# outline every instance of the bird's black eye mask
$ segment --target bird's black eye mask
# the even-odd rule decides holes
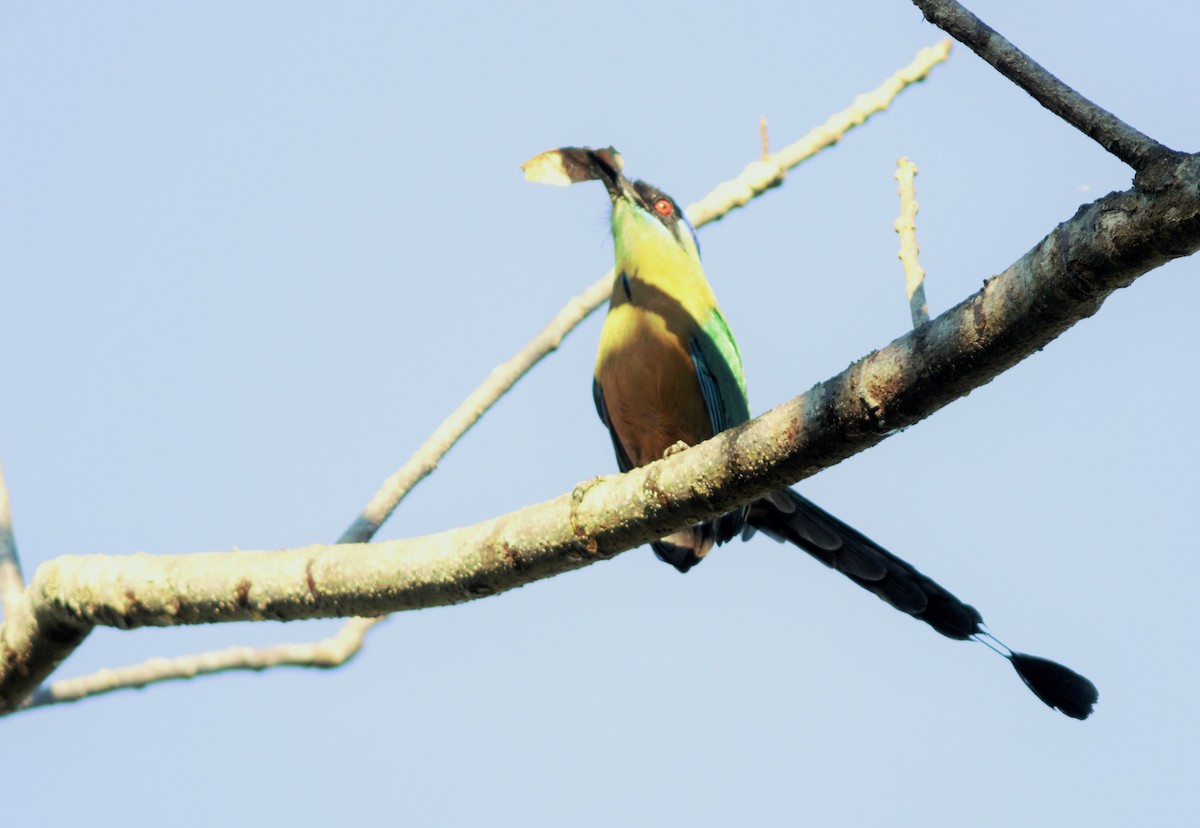
[[[673,198],[647,182],[639,180],[632,183],[632,187],[644,204],[646,209],[670,230],[678,242],[682,244],[684,228],[691,237],[698,254],[700,248],[698,238],[685,214]]]

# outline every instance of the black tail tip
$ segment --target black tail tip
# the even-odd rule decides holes
[[[1013,652],[1010,657],[1011,663],[1027,687],[1045,704],[1075,719],[1084,720],[1090,716],[1098,699],[1098,690],[1090,680],[1059,663],[1039,657]]]

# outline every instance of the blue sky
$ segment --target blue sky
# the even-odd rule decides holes
[[[386,477],[472,388],[611,264],[603,188],[528,185],[516,166],[538,151],[568,143],[618,146],[628,169],[688,204],[755,158],[764,114],[776,147],[794,140],[943,36],[907,2],[753,4],[514,4],[483,8],[387,3],[9,3],[0,12],[0,447],[26,572],[56,555],[277,548],[335,539]],[[179,826],[256,822],[550,825],[869,825],[1156,824],[1190,807],[1198,733],[1190,636],[1197,450],[1190,419],[1200,404],[1192,363],[1199,264],[1186,259],[1151,273],[1033,358],[909,431],[804,483],[803,491],[973,603],[1007,644],[1066,662],[1094,679],[1102,695],[1094,718],[1081,724],[1044,709],[998,657],[932,633],[801,554],[763,539],[722,548],[684,578],[644,550],[485,601],[391,618],[345,670],[220,676],[20,715],[0,723],[0,764],[10,822],[138,824],[167,815]],[[742,349],[754,412],[774,407],[909,327],[895,233],[895,159],[907,154],[920,166],[918,230],[931,312],[945,310],[1011,263],[1084,202],[1130,185],[1129,171],[961,48],[878,119],[790,175],[784,186],[700,234],[707,270]],[[598,315],[498,406],[401,507],[380,537],[434,533],[556,495],[616,465],[589,394]],[[1083,2],[987,3],[970,7],[1068,82],[1149,134],[1178,149],[1196,150],[1197,10],[1158,0],[1120,17]],[[206,648],[322,637],[333,622],[95,633],[61,670],[63,676]]]

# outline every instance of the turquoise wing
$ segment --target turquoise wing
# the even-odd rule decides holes
[[[732,334],[719,309],[713,308],[710,316],[694,336],[690,345],[690,352],[714,434],[740,424],[749,419],[749,409],[740,354]]]
[[[702,325],[690,344],[690,353],[707,412],[715,434],[749,420],[749,409],[740,354],[732,334],[719,309],[713,308],[710,318]],[[718,544],[724,543],[738,534],[744,526],[749,506],[745,506],[723,516],[715,522],[715,536]]]

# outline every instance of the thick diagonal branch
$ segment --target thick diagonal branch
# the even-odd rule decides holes
[[[372,544],[369,551],[351,544],[266,552],[201,553],[177,556],[68,556],[42,564],[27,592],[26,611],[6,621],[0,670],[0,710],[11,711],[37,683],[37,657],[53,657],[58,649],[43,642],[58,641],[64,646],[96,624],[125,627],[378,614],[462,602],[503,591],[612,556],[815,473],[873,445],[985,383],[1098,310],[1106,297],[1152,268],[1200,249],[1200,161],[1191,155],[1176,164],[1170,186],[1151,195],[1135,190],[1111,194],[1082,208],[1012,266],[957,306],[771,412],[687,451],[620,476],[595,479],[556,499],[487,522],[423,538]],[[10,649],[25,629],[34,654]],[[5,633],[16,620],[16,639]]]
[[[1003,75],[1028,93],[1044,107],[1094,140],[1111,153],[1141,173],[1153,162],[1179,154],[1147,136],[1071,88],[960,4],[952,0],[912,0],[928,20],[971,49]]]
[[[604,302],[610,290],[611,271],[566,305],[537,336],[497,369],[445,420],[404,465],[387,478],[360,515],[340,537],[338,543],[362,543],[370,540],[411,489],[433,471],[448,451],[518,380],[558,347],[564,337]],[[911,63],[893,74],[877,89],[858,96],[848,108],[829,117],[826,122],[780,152],[749,165],[735,180],[726,182],[687,210],[696,227],[717,219],[781,182],[784,172],[839,141],[848,132],[887,108],[899,93],[923,78],[949,55],[949,39],[919,51]],[[275,662],[279,648],[232,648],[169,659],[159,659],[53,683],[36,694],[25,706],[41,706],[71,701],[124,688],[230,670],[258,670],[276,663],[305,664],[300,646],[308,646],[322,654],[319,666],[329,666],[327,640],[310,645],[291,645],[288,662]],[[364,634],[379,618],[351,620],[353,640],[361,644]],[[358,647],[339,647],[335,650],[342,662],[356,655]]]

